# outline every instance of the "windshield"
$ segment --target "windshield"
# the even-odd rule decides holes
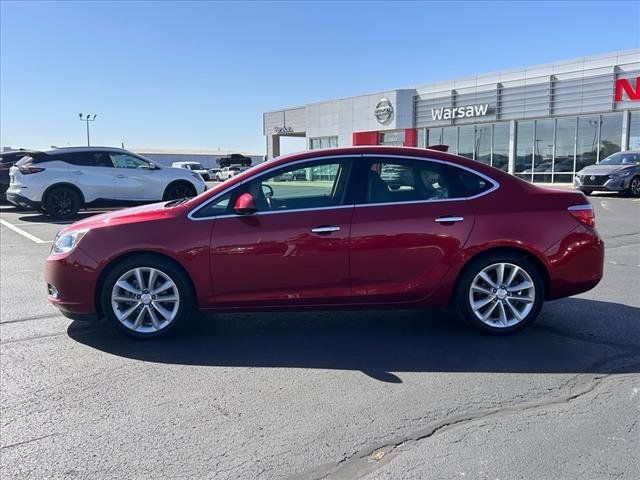
[[[635,165],[640,164],[640,153],[622,152],[618,152],[602,160],[599,164],[604,165]]]

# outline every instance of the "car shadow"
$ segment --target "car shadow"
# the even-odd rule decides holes
[[[582,373],[608,373],[612,371],[640,371],[640,345],[630,339],[640,339],[640,309],[620,304],[573,298],[550,303],[562,303],[545,313],[539,322],[517,335],[498,337],[479,334],[444,313],[417,311],[367,311],[339,312],[222,314],[210,317],[195,316],[188,326],[168,337],[142,341],[127,338],[107,325],[87,328],[86,322],[73,322],[68,329],[68,335],[77,342],[114,355],[151,362],[182,365],[298,368],[358,370],[380,381],[400,383],[400,372]],[[636,354],[638,365],[622,367],[603,362],[603,358],[631,357]],[[579,321],[580,328],[576,330],[571,321]],[[615,321],[614,334],[609,323]]]
[[[64,225],[71,224],[89,217],[104,213],[108,211],[113,211],[113,209],[97,209],[95,210],[88,210],[79,212],[75,218],[67,220],[56,220],[51,217],[36,211],[27,212],[29,213],[19,217],[18,220],[22,222],[38,223],[57,224]]]

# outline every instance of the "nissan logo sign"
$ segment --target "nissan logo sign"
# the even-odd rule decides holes
[[[382,124],[388,123],[391,119],[393,114],[393,107],[390,101],[386,98],[382,98],[377,104],[374,111],[374,114],[378,122]]]

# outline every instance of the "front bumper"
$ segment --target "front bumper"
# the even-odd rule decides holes
[[[45,261],[44,275],[49,301],[60,310],[63,315],[73,319],[88,319],[97,317],[96,300],[95,294],[98,276],[98,264],[78,247],[67,254],[61,255],[52,254]]]
[[[618,192],[628,190],[633,175],[629,175],[628,177],[620,177],[610,176],[600,185],[592,185],[580,177],[589,177],[576,175],[574,179],[574,187],[581,190],[600,191],[609,191]]]
[[[7,189],[6,194],[6,200],[13,205],[29,209],[41,210],[41,202],[37,202],[30,199],[22,195]]]

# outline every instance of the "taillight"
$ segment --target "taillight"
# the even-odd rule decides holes
[[[583,204],[569,207],[568,208],[569,213],[580,222],[590,227],[595,227],[595,215],[591,204]]]
[[[23,175],[27,175],[41,172],[45,170],[45,168],[31,166],[29,165],[24,165],[26,166],[21,166],[20,165],[19,170]]]

